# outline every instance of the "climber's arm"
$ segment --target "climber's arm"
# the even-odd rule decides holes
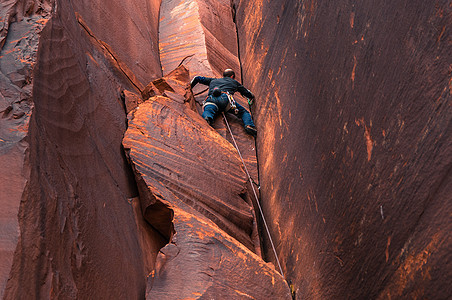
[[[214,78],[210,78],[201,76],[195,76],[192,80],[190,84],[191,88],[192,88],[198,83],[200,83],[208,86],[213,79]]]
[[[251,100],[255,98],[255,96],[247,89],[243,86],[244,85],[239,84],[238,89],[237,89],[240,94],[245,97],[251,99]]]

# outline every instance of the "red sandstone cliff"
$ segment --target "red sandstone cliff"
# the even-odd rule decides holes
[[[233,67],[246,85],[258,96],[253,110],[258,129],[256,160],[254,139],[245,134],[239,120],[233,116],[227,116],[252,177],[261,184],[261,201],[286,279],[291,281],[296,299],[369,299],[414,298],[445,299],[452,296],[450,282],[451,180],[451,6],[445,1],[398,1],[385,4],[306,1],[183,0],[127,1],[65,1],[11,0],[0,3],[0,167],[0,291],[4,299],[290,299],[287,284],[274,267],[261,258],[261,240],[264,259],[277,264],[250,194],[250,187],[223,120],[219,117],[211,129],[200,116],[200,104],[207,93],[199,86],[189,91],[188,80],[195,75],[218,76],[225,67]]]
[[[452,275],[451,257],[452,167],[452,101],[451,61],[452,7],[449,1],[399,1],[383,2],[361,1],[255,1],[234,0],[239,35],[244,83],[259,95],[254,112],[258,127],[257,148],[259,160],[262,203],[266,214],[271,220],[271,230],[279,246],[278,251],[287,278],[294,282],[301,299],[449,299],[452,295],[448,282]]]
[[[22,185],[17,187],[16,195],[22,194],[20,209],[11,209],[10,216],[18,215],[20,234],[9,241],[8,262],[2,280],[8,284],[2,290],[5,299],[29,298],[88,299],[153,299],[198,298],[202,297],[259,298],[267,296],[279,299],[290,298],[290,292],[284,280],[271,265],[262,260],[255,213],[248,190],[249,185],[236,151],[228,141],[220,119],[215,125],[217,131],[208,126],[198,113],[203,94],[195,96],[187,89],[190,74],[184,66],[162,79],[159,57],[164,57],[162,64],[180,59],[161,53],[177,42],[161,43],[157,53],[157,26],[161,33],[175,31],[171,26],[158,25],[160,3],[117,2],[106,6],[99,2],[81,2],[69,3],[57,1],[53,7],[50,18],[39,38],[39,48],[34,52],[36,64],[29,81],[33,88],[33,109],[27,137],[28,147],[25,164],[30,173],[23,174]],[[233,53],[217,53],[212,57],[196,52],[182,62],[200,74],[211,76],[232,65],[239,71],[236,47]],[[204,49],[204,54],[212,52],[212,44],[227,43],[219,34],[224,29],[210,20],[209,28],[201,26],[201,20],[211,14],[203,6],[191,5],[191,13],[199,18],[185,20],[201,29],[200,35],[215,31],[218,37],[192,43],[197,50]],[[235,117],[230,122],[244,150],[245,158],[257,180],[254,140],[246,134]],[[176,8],[167,3],[162,6],[161,17],[168,13],[167,21]],[[218,11],[230,9],[227,1],[218,4]],[[229,29],[236,29],[229,13]],[[5,40],[7,45],[12,44],[10,33]],[[14,258],[11,267],[11,255],[15,247]],[[225,39],[232,34],[225,31]],[[6,196],[1,200],[10,203]]]

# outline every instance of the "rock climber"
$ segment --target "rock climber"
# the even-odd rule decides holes
[[[256,136],[257,130],[249,112],[241,105],[234,101],[232,95],[238,91],[243,96],[248,98],[250,105],[254,99],[254,95],[247,89],[237,81],[235,79],[235,72],[231,69],[226,69],[223,73],[223,78],[213,78],[198,76],[194,77],[191,82],[191,89],[198,83],[199,83],[209,86],[208,96],[203,104],[203,112],[202,117],[207,121],[209,125],[212,125],[215,118],[220,112],[231,112],[236,114],[243,121],[245,130],[250,135]]]

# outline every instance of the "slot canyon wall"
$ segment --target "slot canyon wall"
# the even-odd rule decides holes
[[[39,46],[28,48],[30,64],[35,68],[27,74],[28,89],[33,109],[27,137],[20,140],[25,160],[23,168],[27,174],[18,169],[18,174],[24,174],[25,186],[10,186],[24,189],[16,192],[21,198],[2,198],[2,202],[13,203],[21,209],[9,212],[18,220],[20,229],[13,228],[19,235],[10,237],[16,251],[6,277],[2,277],[3,294],[5,299],[78,298],[114,298],[119,297],[138,298],[145,293],[146,277],[153,267],[153,260],[160,246],[159,236],[145,223],[135,218],[133,200],[136,195],[136,187],[130,167],[127,163],[121,147],[122,138],[126,127],[124,104],[120,92],[125,88],[136,90],[161,74],[158,56],[157,34],[159,1],[126,2],[118,1],[107,5],[102,1],[59,1],[51,2],[10,0],[5,22],[11,23],[2,52],[2,66],[7,64],[10,45],[27,48],[26,41],[39,39]],[[24,22],[45,15],[43,31],[14,31],[23,16]],[[19,57],[3,74],[23,73],[12,69],[21,62]],[[142,243],[147,243],[151,246],[142,252]],[[14,102],[15,98],[2,98]]]
[[[1,61],[9,81],[2,80],[2,103],[3,122],[9,126],[2,134],[2,163],[15,159],[1,174],[6,181],[2,186],[2,204],[10,205],[2,220],[2,299],[158,299],[232,297],[290,299],[290,291],[282,276],[260,257],[261,249],[256,218],[245,173],[220,118],[212,128],[199,116],[200,104],[207,93],[201,90],[194,96],[189,86],[190,72],[183,66],[166,64],[183,62],[196,73],[213,76],[228,66],[238,67],[236,32],[226,31],[220,17],[227,13],[227,29],[235,29],[228,0],[209,7],[202,1],[165,2],[160,12],[160,1],[115,1],[107,5],[102,1],[46,1],[8,1]],[[185,59],[170,51],[179,47],[178,40],[158,44],[158,34],[174,34],[180,27],[165,26],[165,20],[177,21],[180,16],[173,13],[182,9],[189,17],[186,21],[198,29],[197,36],[210,35],[210,39],[192,41]],[[244,146],[244,157],[257,180],[257,167],[253,138],[246,135],[238,119],[232,116],[230,122],[240,145]],[[31,32],[13,31],[22,18],[36,18],[39,25]],[[21,57],[10,57],[23,48],[28,50],[29,64],[21,71]],[[27,88],[26,108],[19,107],[21,91],[11,83]],[[212,52],[232,36],[235,40],[219,52]],[[187,35],[175,34],[188,41]],[[8,132],[19,132],[9,137]],[[170,54],[162,55],[166,48]]]
[[[227,299],[291,299],[289,287],[275,268],[277,264],[255,209],[248,181],[222,117],[216,119],[212,129],[200,116],[202,102],[208,93],[199,85],[191,91],[187,84],[194,75],[219,76],[227,66],[236,69],[239,78],[258,97],[252,109],[258,132],[256,145],[235,116],[227,116],[253,180],[259,183],[261,200],[282,267],[296,299],[369,299],[414,298],[445,299],[450,297],[451,199],[451,83],[451,5],[446,1],[401,1],[382,3],[343,1],[150,0],[146,1],[10,0],[0,3],[0,203],[4,208],[0,214],[0,297],[7,299]],[[237,100],[245,106],[246,100],[237,95]]]
[[[297,1],[252,1],[234,0],[238,27],[244,83],[258,96],[254,113],[258,128],[257,144],[262,201],[287,279],[292,281],[301,299],[448,299],[452,294],[450,286],[451,268],[452,156],[451,118],[452,8],[450,1]],[[273,259],[272,252],[267,252],[267,257]]]

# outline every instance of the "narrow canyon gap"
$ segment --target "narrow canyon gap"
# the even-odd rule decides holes
[[[373,299],[414,298],[445,299],[451,297],[450,235],[452,142],[451,133],[451,7],[449,1],[399,1],[384,3],[337,1],[292,1],[204,0],[160,1],[11,0],[0,4],[0,139],[0,202],[5,209],[0,214],[0,294],[5,299],[83,299],[87,298],[156,299],[175,298],[290,299],[289,287],[273,266],[260,258],[276,263],[266,234],[257,235],[257,218],[250,196],[250,188],[222,118],[218,118],[211,129],[200,116],[206,92],[199,85],[191,92],[187,83],[194,75],[221,76],[222,70],[230,66],[257,97],[253,111],[258,131],[256,145],[235,116],[227,116],[252,176],[260,186],[261,203],[287,280],[291,280],[295,299]],[[239,95],[236,100],[247,106]]]

